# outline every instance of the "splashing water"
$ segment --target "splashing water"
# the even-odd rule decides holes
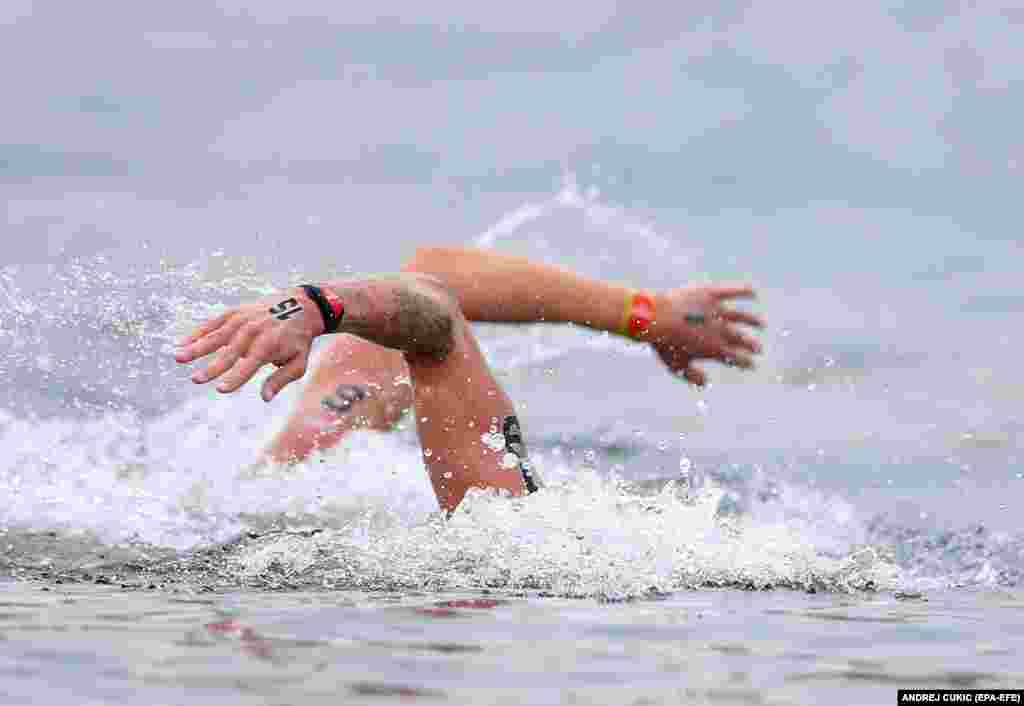
[[[896,586],[898,572],[867,548],[841,559],[828,559],[784,525],[753,525],[717,518],[721,491],[709,490],[696,502],[688,502],[672,482],[655,495],[645,497],[624,493],[620,485],[589,473],[574,482],[554,484],[525,499],[511,499],[480,492],[469,495],[450,520],[436,519],[413,526],[392,520],[381,527],[381,516],[364,517],[346,527],[316,535],[311,541],[299,536],[274,537],[247,547],[234,558],[243,577],[273,582],[275,575],[301,584],[318,583],[331,587],[392,590],[426,587],[432,590],[499,588],[575,597],[590,596],[619,599],[708,586],[737,586],[754,589],[788,587],[806,590],[847,590]]]

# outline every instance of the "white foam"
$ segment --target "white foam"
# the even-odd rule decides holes
[[[632,597],[708,585],[845,589],[894,586],[899,573],[867,548],[836,559],[822,555],[811,540],[781,523],[769,524],[721,519],[717,514],[721,491],[712,487],[695,500],[680,493],[673,483],[653,498],[629,495],[616,483],[585,471],[525,498],[514,499],[473,491],[448,521],[440,518],[413,524],[379,514],[353,520],[348,526],[311,537],[285,535],[248,547],[235,558],[240,574],[251,578],[314,575],[327,586],[372,588],[422,587],[447,590],[495,587],[545,592],[568,596]]]

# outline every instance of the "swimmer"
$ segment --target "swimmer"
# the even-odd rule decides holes
[[[215,382],[218,392],[233,394],[269,363],[277,368],[263,383],[262,398],[268,403],[286,386],[306,375],[314,337],[332,335],[289,420],[265,452],[266,460],[283,463],[300,461],[313,451],[334,446],[352,428],[388,430],[412,407],[426,467],[441,509],[453,511],[470,488],[498,489],[515,496],[534,491],[541,483],[527,458],[514,405],[493,375],[475,339],[469,322],[536,323],[571,323],[624,336],[650,345],[671,372],[701,387],[707,378],[697,363],[705,359],[749,370],[762,347],[749,330],[764,325],[758,315],[727,306],[733,300],[755,296],[750,286],[696,286],[653,292],[589,279],[558,267],[480,249],[453,247],[420,248],[399,273],[304,285],[231,309],[203,323],[180,341],[174,358],[185,365],[210,354],[217,354],[191,376],[197,385]]]

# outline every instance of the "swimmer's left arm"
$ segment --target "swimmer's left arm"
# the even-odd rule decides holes
[[[756,329],[763,327],[763,320],[756,314],[727,306],[735,299],[754,299],[755,291],[748,285],[708,285],[679,288],[659,293],[654,296],[654,312],[650,322],[637,332],[636,339],[648,342],[671,372],[699,386],[706,384],[706,373],[693,363],[703,360],[717,361],[731,367],[750,369],[754,367],[753,355],[761,353],[762,347],[758,340],[740,326]]]
[[[740,368],[753,368],[752,355],[761,352],[760,343],[742,327],[759,328],[764,324],[758,315],[729,306],[733,300],[754,298],[754,289],[749,286],[702,285],[663,291],[633,289],[615,283],[593,279],[550,264],[479,248],[455,247],[421,247],[405,267],[406,271],[428,274],[441,279],[456,298],[466,318],[472,321],[529,323],[534,322],[568,322],[626,336],[649,343],[671,372],[700,386],[706,383],[706,374],[693,362],[709,359]],[[633,313],[642,314],[634,323]],[[638,304],[646,309],[633,311]]]

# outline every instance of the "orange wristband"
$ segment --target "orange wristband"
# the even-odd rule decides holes
[[[653,299],[647,294],[630,292],[626,297],[622,322],[620,326],[619,333],[624,336],[635,339],[649,330],[655,312]]]

